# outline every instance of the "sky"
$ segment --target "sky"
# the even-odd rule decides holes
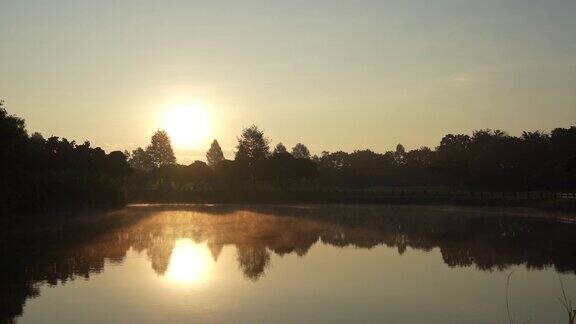
[[[201,129],[192,143],[176,145],[177,159],[184,164],[203,157],[213,138],[219,140],[227,158],[232,158],[236,139],[243,128],[255,124],[264,130],[273,145],[282,141],[288,148],[301,141],[313,152],[364,149],[384,152],[401,143],[408,149],[437,145],[446,133],[468,133],[481,128],[503,129],[516,136],[524,130],[550,130],[556,127],[568,127],[576,123],[576,0],[495,0],[299,1],[212,1],[138,0],[60,1],[0,0],[0,94],[9,112],[25,118],[29,130],[91,143],[107,150],[130,149],[146,145],[155,130],[166,127],[166,116],[178,106],[201,107],[204,117],[190,121],[190,128]]]

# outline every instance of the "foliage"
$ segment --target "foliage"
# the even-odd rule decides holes
[[[286,148],[283,143],[281,143],[281,142],[277,144],[273,151],[273,154],[277,154],[288,153]]]
[[[211,145],[210,149],[207,151],[206,156],[208,164],[211,168],[215,168],[218,163],[219,163],[225,159],[221,148],[217,140],[214,140]]]
[[[476,131],[471,136],[463,134],[449,134],[443,137],[438,147],[434,150],[425,147],[407,152],[402,145],[398,145],[395,151],[389,151],[382,154],[367,150],[350,153],[341,152],[327,153],[313,159],[318,163],[321,184],[355,187],[410,185],[437,185],[460,186],[498,190],[576,190],[576,171],[574,165],[576,157],[576,126],[568,128],[556,128],[549,135],[541,132],[526,132],[520,137],[513,137],[502,131],[485,129]]]
[[[311,160],[303,158],[297,158],[288,153],[276,153],[269,157],[262,166],[262,170],[261,172],[267,180],[275,184],[281,189],[286,190],[290,183],[300,180],[312,180],[318,177],[318,172],[315,164]]]
[[[269,155],[269,142],[262,132],[257,126],[253,125],[244,129],[241,135],[238,139],[237,149],[235,157],[235,161],[248,170],[251,180],[253,189],[256,189],[256,181],[260,167]]]
[[[163,130],[159,130],[151,137],[151,144],[145,149],[152,162],[155,167],[161,167],[167,165],[174,164],[176,161],[175,155],[171,145],[170,139],[167,133]]]
[[[163,167],[168,165],[172,165],[176,163],[175,155],[172,148],[170,139],[167,133],[162,130],[158,130],[151,138],[151,142],[145,150],[140,147],[132,151],[132,154],[127,154],[128,162],[132,168],[142,171],[151,171],[154,169]]]
[[[254,125],[244,129],[239,137],[234,160],[226,160],[218,143],[215,139],[206,155],[208,164],[198,161],[186,166],[177,164],[167,132],[158,131],[152,136],[150,145],[146,149],[138,148],[130,153],[114,152],[107,154],[100,148],[91,148],[89,141],[81,144],[54,136],[46,139],[39,133],[27,134],[24,120],[8,114],[0,102],[0,158],[5,166],[0,169],[0,211],[45,210],[72,207],[95,207],[121,204],[124,190],[132,196],[143,190],[159,190],[170,197],[169,192],[200,188],[214,192],[243,192],[250,184],[254,190],[259,185],[268,188],[273,185],[284,192],[293,186],[361,188],[384,186],[436,186],[473,188],[502,191],[511,190],[576,190],[576,126],[554,129],[548,134],[540,131],[524,133],[517,138],[502,131],[485,129],[475,131],[472,135],[450,134],[444,136],[435,150],[425,147],[409,150],[399,143],[393,151],[379,153],[369,150],[357,150],[351,153],[340,151],[312,156],[305,144],[297,143],[289,154],[282,143],[278,143],[271,155],[268,140],[263,131]]]
[[[129,157],[128,161],[131,167],[138,170],[148,171],[154,168],[155,166],[148,152],[143,149],[139,147],[139,148],[133,150]]]
[[[47,139],[38,133],[28,136],[23,119],[8,115],[4,107],[0,104],[0,158],[3,162],[3,166],[0,170],[0,215],[14,212],[96,207],[109,207],[123,204],[124,198],[119,181],[131,172],[124,153],[117,151],[107,154],[100,148],[91,148],[89,141],[80,144],[53,136]]]
[[[308,149],[305,145],[301,143],[297,143],[292,149],[292,155],[296,158],[306,159],[310,159],[310,153]]]
[[[244,162],[253,167],[257,162],[265,160],[269,154],[269,142],[262,132],[257,126],[253,125],[243,130],[241,135],[238,139],[237,149],[235,157],[235,160]]]

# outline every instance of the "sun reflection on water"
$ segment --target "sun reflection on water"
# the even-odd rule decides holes
[[[177,284],[197,284],[206,282],[209,279],[210,271],[213,265],[213,261],[210,253],[205,243],[203,244],[197,244],[189,239],[178,239],[173,250],[165,277],[170,282]]]

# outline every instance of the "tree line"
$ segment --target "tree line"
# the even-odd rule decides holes
[[[238,140],[234,160],[227,160],[217,140],[214,140],[206,154],[206,163],[202,161],[196,161],[188,166],[176,164],[173,151],[168,134],[164,130],[159,130],[152,136],[150,145],[145,148],[138,148],[130,152],[124,152],[135,173],[133,179],[134,187],[141,188],[151,184],[156,186],[180,189],[189,184],[203,184],[212,189],[217,188],[241,188],[246,187],[253,190],[258,189],[258,183],[263,182],[283,190],[287,190],[289,186],[300,181],[315,181],[319,175],[316,163],[312,159],[309,151],[304,144],[297,144],[290,154],[281,142],[271,152],[269,141],[258,127],[252,126],[243,130]]]
[[[524,132],[518,137],[512,136],[503,131],[486,129],[474,131],[472,136],[465,134],[449,134],[444,136],[438,146],[433,150],[427,147],[406,151],[402,145],[397,145],[396,150],[380,154],[365,149],[351,153],[339,152],[332,153],[324,152],[320,157],[316,158],[323,183],[350,186],[403,185],[442,185],[479,188],[490,190],[576,190],[576,126],[568,128],[556,128],[548,134],[540,131]]]
[[[131,170],[123,153],[119,151],[106,153],[99,147],[92,148],[88,141],[81,144],[54,136],[45,139],[40,133],[27,134],[24,119],[7,113],[2,101],[0,101],[0,160],[2,164],[0,171],[0,214],[4,215],[13,212],[42,211],[76,208],[104,208],[121,206],[125,203],[122,183]]]
[[[475,131],[471,136],[466,134],[449,134],[444,136],[436,148],[423,147],[408,151],[399,143],[395,150],[379,153],[369,150],[357,150],[351,153],[340,151],[331,153],[326,151],[314,156],[304,144],[297,143],[290,153],[283,144],[279,143],[271,150],[268,139],[256,125],[243,130],[239,137],[233,160],[226,160],[218,141],[214,140],[206,155],[208,164],[198,161],[186,167],[175,164],[174,156],[168,135],[163,131],[158,131],[152,138],[152,142],[146,150],[139,148],[127,154],[130,165],[135,169],[154,173],[160,178],[177,183],[188,182],[218,180],[232,186],[242,185],[256,190],[258,182],[270,184],[284,190],[296,183],[306,183],[310,185],[356,188],[383,186],[445,186],[503,191],[512,190],[576,190],[576,125],[569,128],[557,128],[548,133],[540,131],[524,132],[518,137],[509,135],[505,131],[485,129]],[[149,161],[144,167],[141,161]]]
[[[549,134],[540,131],[525,132],[520,136],[512,136],[501,130],[478,130],[470,134],[447,134],[434,149],[424,147],[408,151],[400,143],[395,150],[379,153],[369,150],[325,152],[313,156],[305,144],[297,143],[290,152],[281,142],[271,148],[270,141],[256,125],[245,128],[239,136],[233,159],[226,159],[216,139],[206,154],[206,163],[198,160],[189,165],[178,165],[168,134],[162,130],[156,131],[147,147],[123,152],[117,151],[106,153],[100,147],[93,148],[88,141],[81,144],[54,136],[47,138],[38,133],[28,134],[23,119],[8,114],[0,101],[0,158],[4,165],[0,170],[0,211],[50,210],[73,207],[109,207],[122,205],[126,196],[144,189],[154,189],[158,192],[191,189],[251,191],[273,189],[286,191],[293,187],[334,187],[361,188],[381,186],[444,186],[474,188],[486,190],[576,190],[576,126],[554,129]]]

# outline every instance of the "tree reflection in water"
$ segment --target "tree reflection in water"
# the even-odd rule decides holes
[[[94,216],[43,227],[33,231],[26,227],[6,229],[0,235],[0,322],[9,321],[22,314],[23,306],[26,300],[38,296],[40,284],[56,285],[78,277],[89,278],[91,274],[103,271],[105,262],[123,262],[129,249],[146,253],[152,269],[159,275],[178,280],[201,280],[207,271],[206,263],[218,260],[224,246],[236,246],[238,267],[248,281],[256,281],[264,276],[271,263],[270,253],[281,255],[295,253],[302,258],[317,241],[337,247],[351,246],[368,249],[381,245],[397,248],[399,254],[403,254],[407,248],[429,251],[434,248],[439,248],[445,264],[452,267],[476,266],[479,270],[503,270],[513,265],[524,265],[528,268],[542,269],[551,266],[560,272],[576,272],[576,225],[553,218],[526,216],[541,216],[514,210],[396,206],[303,206],[295,207],[267,206],[249,207],[227,206],[157,206],[153,207],[131,207],[117,212]],[[199,255],[194,245],[204,243],[211,254]]]

